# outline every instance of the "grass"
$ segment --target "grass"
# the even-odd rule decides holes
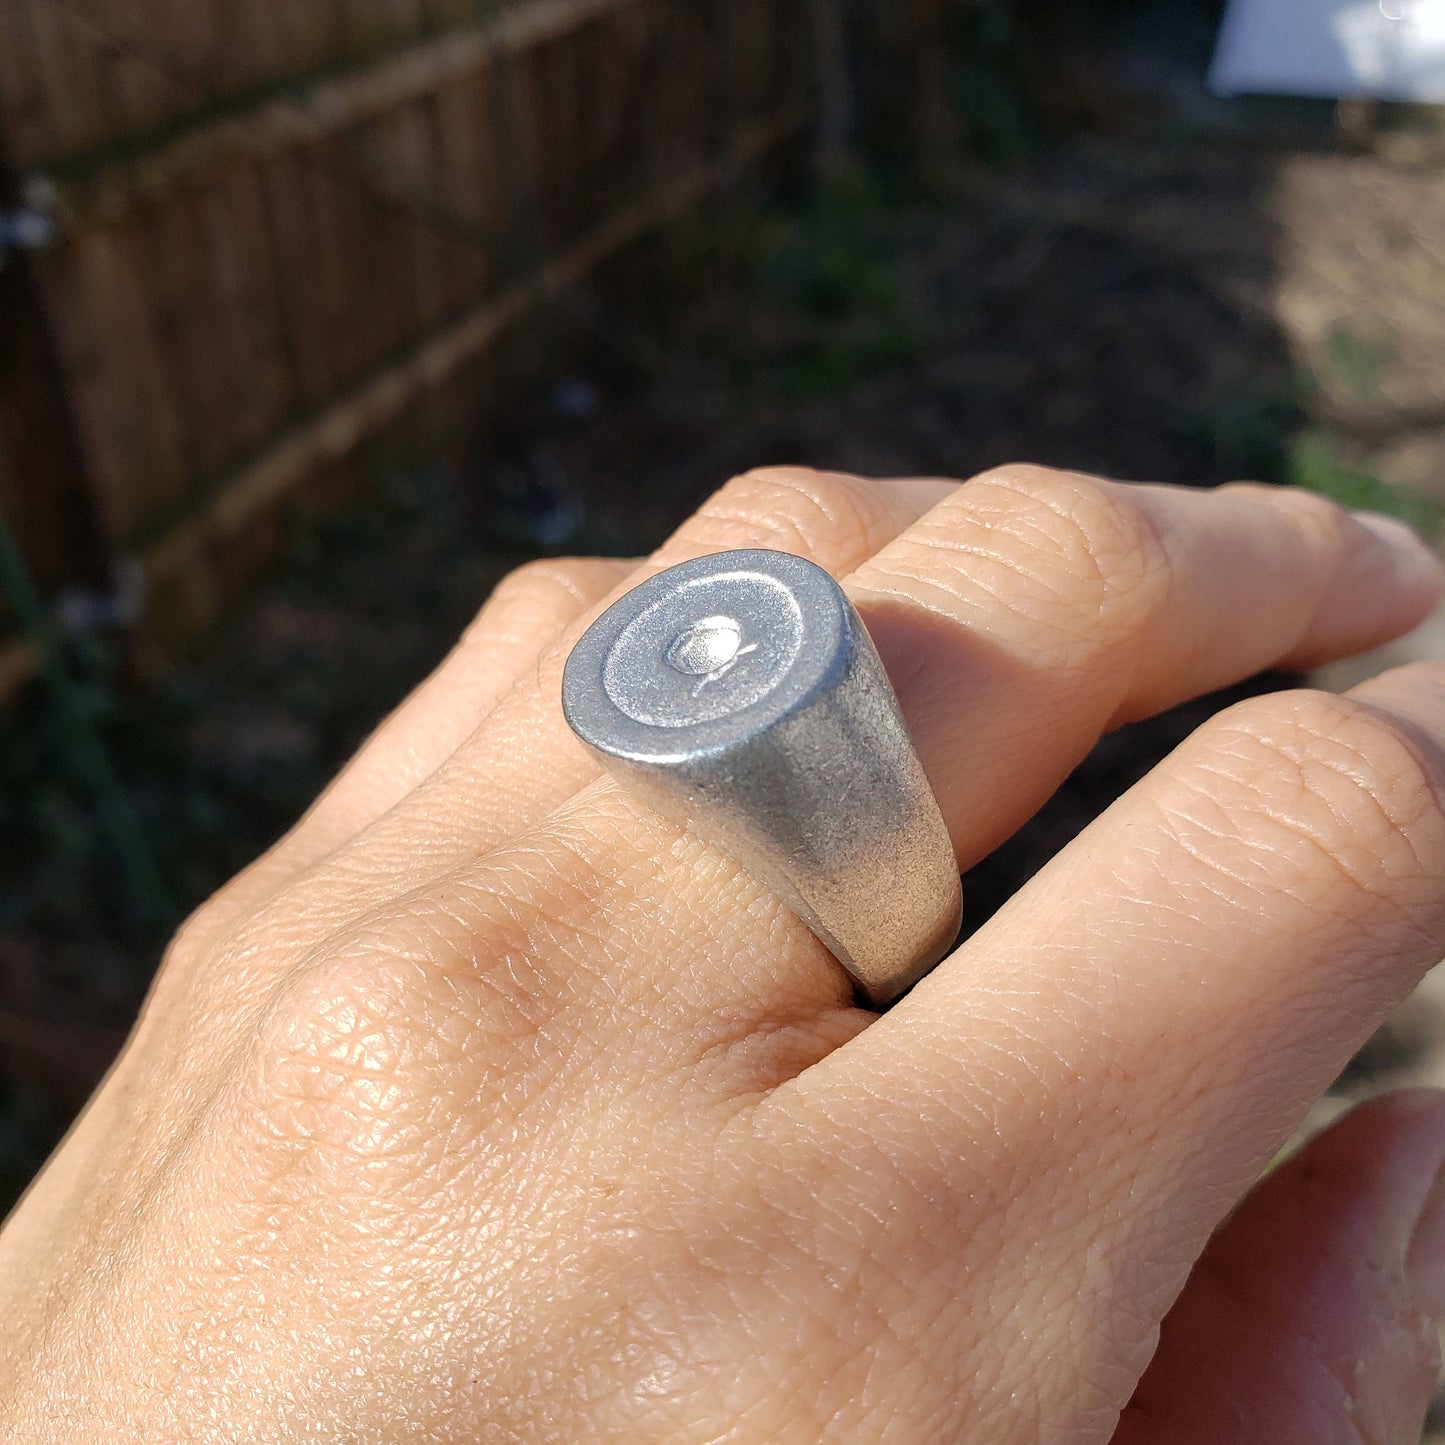
[[[1220,477],[1247,477],[1301,487],[1352,508],[1381,512],[1401,519],[1429,540],[1439,537],[1445,517],[1440,504],[1416,490],[1396,484],[1325,420],[1317,419],[1322,398],[1331,396],[1348,404],[1369,405],[1382,399],[1387,372],[1397,353],[1397,341],[1388,331],[1341,325],[1331,329],[1309,365],[1299,368],[1287,387],[1235,395],[1204,414],[1197,422],[1213,449]]]
[[[684,307],[696,330],[687,343],[724,375],[735,400],[746,404],[760,398],[799,401],[838,395],[868,377],[918,356],[932,332],[910,286],[907,273],[908,206],[873,173],[852,166],[813,187],[800,202],[737,203],[682,231],[674,261],[675,275],[699,279],[709,298],[705,305]]]
[[[1289,448],[1287,482],[1327,497],[1350,508],[1385,513],[1406,522],[1427,539],[1435,539],[1441,530],[1442,510],[1438,504],[1416,492],[1396,486],[1365,467],[1342,460],[1337,440],[1324,428],[1306,428],[1294,438]]]

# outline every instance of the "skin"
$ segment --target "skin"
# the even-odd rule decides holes
[[[384,726],[293,833],[197,913],[173,944],[128,1049],[0,1237],[0,1439],[176,1442],[967,1442],[971,1445],[1336,1445],[1414,1443],[1437,1372],[1436,1320],[1445,1310],[1445,1100],[1427,1091],[1371,1102],[1256,1185],[1254,1181],[1354,1051],[1445,950],[1445,669],[1406,668],[1340,697],[1298,691],[1247,702],[1210,721],[882,1019],[856,1008],[840,968],[799,921],[735,864],[606,782],[564,727],[558,699],[562,659],[593,615],[651,570],[722,547],[776,546],[809,556],[841,577],[878,641],[965,868],[1019,827],[1106,729],[1272,664],[1302,668],[1371,647],[1414,626],[1440,597],[1440,568],[1406,533],[1303,494],[1237,485],[1205,495],[1014,466],[959,485],[772,470],[731,482],[650,560],[539,563],[506,581],[447,663]]]

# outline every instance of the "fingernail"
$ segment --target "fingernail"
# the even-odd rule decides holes
[[[1438,1320],[1445,1316],[1445,1167],[1437,1173],[1416,1223],[1406,1255],[1406,1279],[1418,1309],[1429,1318]]]
[[[1369,511],[1356,511],[1351,514],[1359,525],[1400,556],[1427,563],[1434,569],[1439,563],[1433,550],[1410,526],[1398,518],[1386,514]]]

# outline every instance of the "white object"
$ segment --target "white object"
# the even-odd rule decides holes
[[[1267,93],[1330,97],[1361,97],[1429,103],[1445,102],[1445,0],[1229,0],[1209,77],[1209,86],[1216,94]]]

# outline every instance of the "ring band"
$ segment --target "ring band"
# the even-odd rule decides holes
[[[655,808],[726,852],[788,904],[846,968],[870,1004],[882,1008],[924,975],[951,948],[959,930],[963,894],[950,837],[883,666],[860,618],[832,576],[803,558],[776,551],[748,550],[705,555],[654,575],[611,606],[577,642],[566,662],[561,699],[568,724],[614,776]]]

